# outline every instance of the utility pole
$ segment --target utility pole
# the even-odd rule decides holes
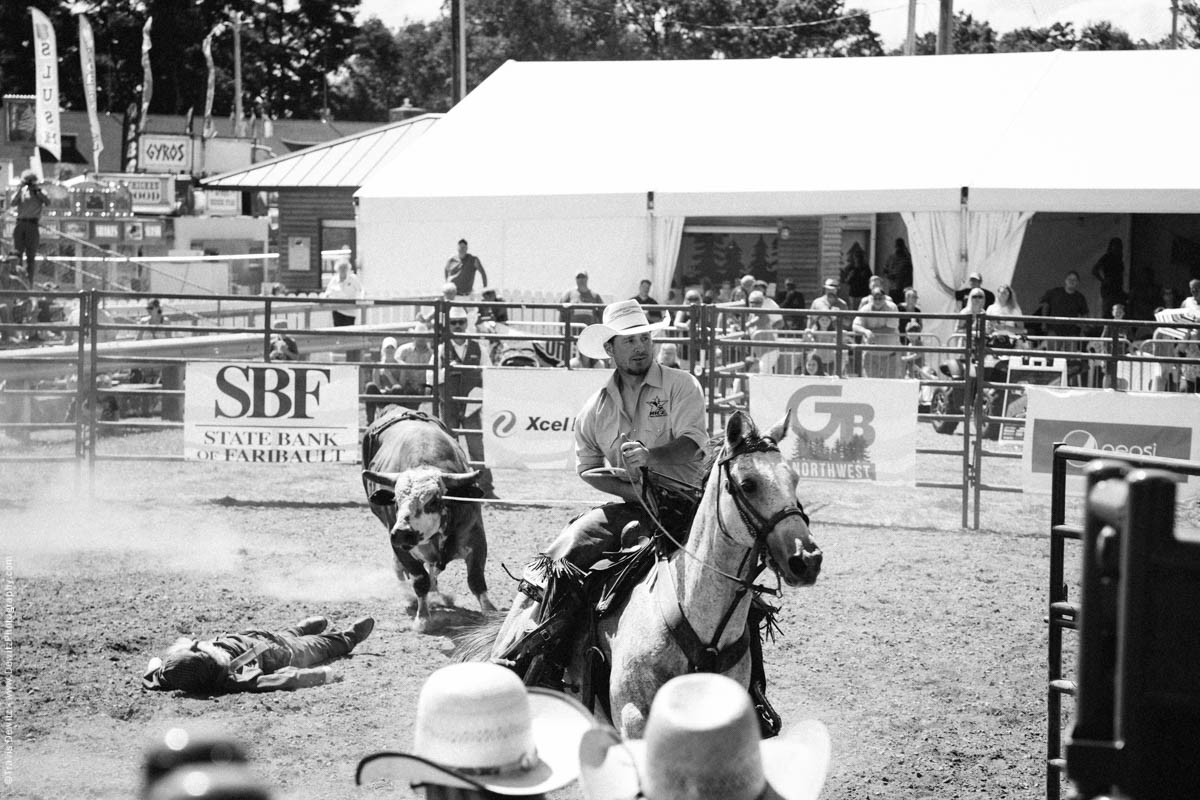
[[[936,49],[938,55],[952,54],[954,50],[953,34],[954,30],[953,11],[953,0],[940,0],[940,7]]]
[[[915,55],[916,18],[917,6],[918,0],[909,0],[908,11],[907,35],[904,47],[904,55],[910,56]]]
[[[235,12],[232,16],[233,39],[234,49],[234,136],[241,136],[244,132],[244,124],[242,90],[242,73],[241,40],[240,33],[242,21],[240,12]]]
[[[452,48],[452,105],[457,105],[466,95],[466,71],[465,0],[450,0],[451,10]]]
[[[1178,33],[1178,27],[1179,7],[1178,0],[1171,0],[1171,19],[1170,50],[1178,49],[1179,44]]]

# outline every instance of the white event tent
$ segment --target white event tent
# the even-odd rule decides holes
[[[670,284],[685,219],[902,212],[926,312],[956,308],[940,287],[962,286],[969,271],[981,271],[990,286],[1010,282],[1028,219],[1036,212],[1200,213],[1200,161],[1190,156],[1189,135],[1200,127],[1200,112],[1188,87],[1200,71],[1200,51],[1129,51],[860,58],[681,61],[506,63],[444,117],[432,131],[373,175],[358,192],[358,238],[368,292],[388,293],[441,284],[441,268],[461,236],[482,259],[494,286],[565,291],[580,268],[591,271],[592,286],[608,296],[631,296],[639,278],[651,276],[657,288]]]

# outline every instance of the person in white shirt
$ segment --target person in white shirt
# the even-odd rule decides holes
[[[350,261],[343,259],[336,263],[336,274],[327,287],[322,293],[320,297],[356,301],[364,297],[364,290],[356,275],[351,272]],[[334,327],[349,326],[357,324],[358,318],[358,309],[356,305],[335,306],[332,312]]]
[[[1183,301],[1180,308],[1189,309],[1200,314],[1200,279],[1191,279],[1188,285],[1190,296]]]

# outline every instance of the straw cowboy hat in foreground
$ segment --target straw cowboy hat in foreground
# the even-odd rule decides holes
[[[599,359],[606,359],[610,357],[603,346],[615,336],[631,335],[663,329],[669,326],[670,320],[665,319],[656,323],[650,323],[640,304],[636,300],[630,299],[611,303],[604,309],[602,322],[589,325],[580,333],[577,343],[578,351],[588,358]]]
[[[808,719],[776,738],[762,741],[758,722],[745,687],[719,674],[695,673],[677,677],[664,684],[653,700],[643,740],[623,742],[611,728],[596,728],[585,733],[579,752],[581,786],[587,800],[817,800],[828,769],[831,748],[827,729],[821,722]]]
[[[380,752],[361,759],[355,779],[359,785],[383,779],[405,782],[413,787],[443,787],[511,796],[539,795],[572,783],[579,775],[578,752],[583,733],[595,725],[594,717],[580,704],[562,694],[535,688],[527,689],[512,671],[490,663],[463,663],[446,666],[434,672],[421,688],[416,715],[412,753]]]

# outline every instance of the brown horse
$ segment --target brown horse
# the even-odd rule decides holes
[[[608,689],[612,720],[623,736],[640,738],[656,690],[674,676],[697,670],[721,672],[749,687],[751,664],[747,638],[756,635],[747,625],[755,578],[766,565],[790,586],[812,585],[820,572],[822,557],[795,497],[799,477],[775,444],[786,432],[787,416],[762,437],[750,417],[738,411],[727,422],[724,439],[708,471],[701,500],[687,539],[665,559],[661,559],[618,605],[599,619],[598,645],[610,670]],[[517,611],[502,622],[493,620],[459,642],[464,657],[483,657],[490,646],[492,659],[498,659],[510,643],[534,626]],[[569,686],[582,684],[587,643],[581,635],[574,644],[564,681]]]

